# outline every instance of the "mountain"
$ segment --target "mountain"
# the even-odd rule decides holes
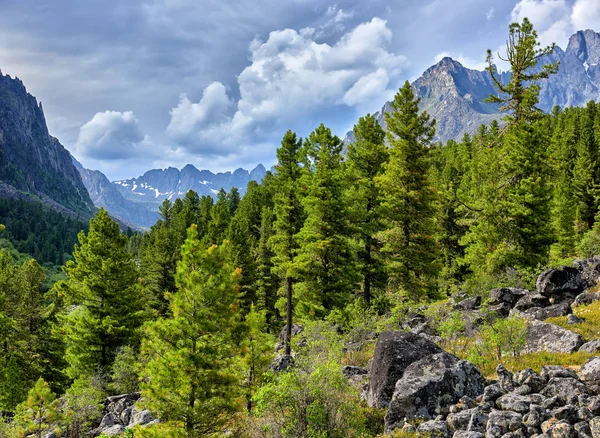
[[[165,169],[154,169],[137,178],[121,180],[112,182],[124,199],[145,205],[150,209],[156,211],[161,203],[166,199],[174,199],[184,196],[190,189],[196,192],[201,196],[206,195],[215,197],[221,188],[227,191],[236,186],[242,195],[248,183],[252,180],[260,182],[266,173],[265,167],[260,164],[250,172],[240,168],[233,172],[213,173],[207,170],[199,170],[190,163],[180,170],[172,167]]]
[[[458,140],[466,132],[470,134],[474,133],[480,125],[502,117],[496,104],[482,102],[486,97],[496,93],[492,80],[488,72],[469,69],[449,57],[445,57],[427,70],[411,84],[417,96],[421,98],[420,108],[427,111],[436,121],[436,140],[445,141],[452,139]],[[562,108],[570,106],[582,106],[591,100],[600,100],[600,34],[591,30],[579,31],[571,36],[566,51],[557,46],[553,53],[540,62],[560,62],[559,72],[540,82],[539,108],[549,112],[556,104]],[[384,113],[391,111],[391,104],[388,102],[375,114],[381,124],[385,127]],[[509,81],[510,72],[499,73],[501,82]],[[346,135],[345,142],[352,142],[354,133],[350,132]]]
[[[118,190],[101,171],[85,169],[75,158],[72,158],[74,164],[81,176],[84,184],[93,202],[96,207],[103,207],[114,217],[133,228],[150,228],[158,219],[158,214],[142,205],[125,199]]]
[[[7,198],[30,199],[40,201],[56,210],[76,216],[89,217],[94,213],[94,206],[79,173],[73,164],[69,153],[58,140],[49,134],[42,106],[26,89],[21,80],[0,73],[0,197]]]

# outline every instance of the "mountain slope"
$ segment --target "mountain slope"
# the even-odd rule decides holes
[[[78,172],[72,162],[69,152],[48,131],[42,107],[26,89],[22,82],[0,72],[0,197],[22,198],[29,199],[33,196],[57,210],[89,218],[94,212],[93,204]]]
[[[114,217],[119,219],[125,223],[130,224],[134,227],[149,228],[158,220],[158,214],[141,205],[131,201],[126,200],[112,183],[108,179],[104,174],[99,171],[86,169],[76,160],[72,158],[73,161],[82,178],[84,184],[93,202],[96,207],[103,207]]]
[[[412,85],[416,95],[421,98],[420,110],[426,110],[436,121],[436,140],[445,141],[452,139],[458,140],[466,132],[470,134],[474,133],[480,125],[502,117],[496,104],[482,102],[486,97],[496,92],[488,72],[469,69],[458,62],[447,57],[425,71]],[[600,100],[600,34],[590,30],[576,32],[571,37],[566,50],[556,47],[555,51],[547,58],[546,62],[560,62],[559,72],[548,79],[540,82],[539,108],[549,112],[555,104],[561,107],[582,106],[591,100]],[[392,109],[389,101],[375,115],[385,128],[384,114]],[[507,81],[511,76],[507,72],[499,74],[501,81]],[[349,132],[344,140],[350,143],[353,139],[353,134]]]

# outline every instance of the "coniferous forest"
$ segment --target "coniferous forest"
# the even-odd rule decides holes
[[[359,119],[354,128],[354,142],[346,145],[322,123],[303,139],[291,130],[283,134],[275,168],[259,183],[251,182],[242,198],[236,188],[212,198],[190,191],[181,199],[163,201],[158,222],[146,233],[126,233],[102,208],[72,242],[77,220],[39,219],[44,213],[13,201],[0,201],[3,246],[0,252],[0,389],[0,437],[82,437],[97,430],[110,396],[138,394],[137,410],[159,420],[117,430],[125,436],[150,437],[252,436],[257,437],[383,437],[386,408],[370,405],[359,395],[363,387],[345,374],[347,369],[364,369],[373,356],[379,332],[405,330],[404,322],[422,313],[430,320],[431,333],[445,350],[478,366],[484,376],[490,376],[499,362],[515,371],[529,367],[538,372],[541,365],[582,365],[591,355],[544,352],[522,353],[525,321],[516,316],[494,319],[491,306],[474,330],[453,304],[458,295],[490,303],[490,290],[501,287],[533,290],[539,272],[600,254],[600,103],[544,113],[536,108],[540,84],[560,67],[545,61],[554,47],[541,48],[530,21],[510,25],[506,57],[512,69],[509,82],[500,81],[490,52],[488,71],[496,81],[498,94],[489,97],[505,111],[505,118],[457,141],[435,142],[436,121],[419,109],[419,101],[407,81],[394,97],[385,132],[372,114]],[[49,287],[44,263],[62,265],[63,276]],[[413,436],[409,426],[395,429],[395,436]],[[597,329],[591,315],[581,331]]]

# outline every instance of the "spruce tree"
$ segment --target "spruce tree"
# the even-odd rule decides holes
[[[272,226],[273,234],[269,240],[262,242],[263,260],[263,266],[268,267],[267,261],[263,254],[271,248],[275,255],[273,262],[275,271],[281,279],[285,289],[286,311],[286,323],[285,354],[291,354],[291,346],[290,346],[293,310],[293,289],[296,278],[293,267],[298,247],[296,236],[303,224],[304,212],[299,197],[301,172],[300,159],[300,153],[302,142],[292,131],[287,131],[282,140],[281,146],[277,151],[278,164],[276,165],[275,182],[276,191],[274,195],[275,215],[275,220]],[[267,309],[271,306],[270,296],[266,295],[270,292],[268,282],[263,292]],[[263,279],[269,281],[268,271],[263,270]],[[265,233],[269,232],[268,223],[263,223]]]
[[[343,307],[351,298],[359,279],[355,256],[350,240],[350,220],[347,203],[343,195],[345,187],[343,175],[342,141],[331,133],[330,129],[321,124],[305,141],[303,146],[307,160],[304,169],[313,168],[314,172],[310,173],[306,170],[303,182],[306,186],[306,193],[301,200],[306,214],[306,219],[302,228],[296,237],[299,244],[298,254],[294,262],[300,276],[298,287],[300,309],[302,313],[317,317],[327,314],[333,309]]]
[[[433,292],[438,270],[435,216],[436,194],[431,186],[428,175],[428,163],[429,149],[435,133],[435,123],[426,112],[420,113],[418,107],[420,99],[415,97],[408,80],[392,100],[392,112],[386,114],[388,144],[390,145],[390,158],[385,167],[385,172],[377,178],[377,182],[384,195],[383,209],[388,219],[388,228],[378,234],[383,245],[382,250],[386,256],[391,285],[410,298],[421,298]]]
[[[204,248],[198,237],[196,226],[192,226],[188,232],[188,237],[182,249],[182,259],[178,265],[176,277],[177,290],[169,295],[171,318],[163,318],[147,324],[142,350],[149,360],[143,371],[144,380],[142,392],[146,405],[164,421],[182,423],[189,438],[211,435],[221,430],[239,406],[236,388],[239,384],[235,364],[235,357],[239,352],[240,332],[238,294],[238,282],[240,271],[227,263],[227,245]]]
[[[65,319],[63,328],[67,347],[66,357],[69,362],[68,374],[73,378],[92,373],[98,369],[108,371],[119,348],[136,342],[137,332],[143,319],[143,308],[136,264],[126,249],[127,237],[119,230],[119,225],[110,218],[104,209],[100,209],[96,216],[90,220],[90,228],[88,234],[81,232],[73,254],[74,260],[67,263],[64,269],[68,277],[65,293],[67,302],[75,306]]]
[[[382,173],[389,156],[385,141],[385,132],[374,117],[368,113],[367,117],[362,117],[354,127],[354,142],[349,145],[346,158],[347,162],[347,175],[349,186],[346,195],[348,199],[349,211],[353,226],[353,233],[358,241],[361,248],[358,252],[359,268],[361,273],[363,298],[365,304],[369,305],[373,294],[372,288],[385,285],[386,281],[385,271],[380,252],[381,247],[379,242],[376,238],[376,234],[384,229],[384,218],[381,206],[383,199],[382,188],[374,181]]]

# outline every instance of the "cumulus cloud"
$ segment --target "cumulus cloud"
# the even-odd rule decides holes
[[[554,42],[565,49],[570,35],[579,30],[584,30],[589,28],[597,30],[600,28],[600,2],[596,0],[575,0],[572,4],[565,0],[520,0],[513,9],[511,15],[511,21],[521,21],[526,17],[530,19],[538,32],[540,42],[543,47]]]
[[[113,111],[97,112],[92,119],[83,125],[80,129],[76,145],[77,153],[83,156],[95,159],[122,159],[131,157],[135,155],[140,144],[148,140],[144,135],[140,128],[138,119],[132,111],[123,112]]]
[[[224,85],[216,82],[207,87],[201,100],[197,103],[191,103],[184,95],[178,106],[171,111],[171,121],[167,131],[171,138],[179,144],[188,148],[195,148],[200,152],[223,154],[240,145],[250,133],[256,135],[295,120],[299,116],[308,111],[313,112],[338,106],[358,107],[377,98],[380,105],[389,95],[391,85],[395,86],[400,73],[407,64],[407,59],[388,50],[393,35],[385,20],[374,18],[370,22],[362,23],[343,35],[332,45],[315,42],[315,30],[310,28],[299,31],[288,29],[271,32],[265,41],[255,39],[250,45],[250,63],[237,77],[240,97],[229,113],[231,102]]]

